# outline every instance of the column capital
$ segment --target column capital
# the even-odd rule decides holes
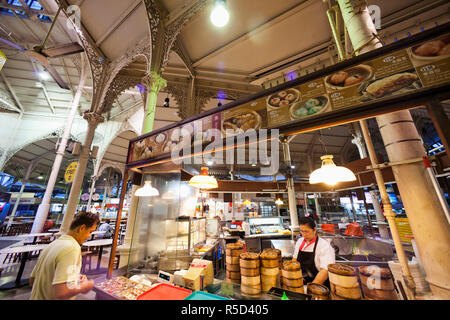
[[[145,78],[144,82],[149,92],[153,92],[157,94],[158,94],[161,89],[166,87],[167,85],[167,81],[159,74],[153,71]]]
[[[99,114],[95,112],[88,111],[84,113],[83,118],[87,121],[89,125],[97,125],[104,122],[104,117]]]

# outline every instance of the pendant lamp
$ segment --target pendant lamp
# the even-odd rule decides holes
[[[160,196],[159,195],[159,191],[151,185],[151,181],[145,181],[145,182],[144,186],[140,188],[135,192],[135,196],[144,197]]]
[[[208,169],[207,167],[203,167],[202,166],[200,175],[197,175],[191,178],[189,182],[189,185],[196,188],[203,189],[209,189],[218,188],[218,184],[216,179],[208,174]]]
[[[328,185],[333,186],[340,182],[355,181],[356,177],[352,171],[344,167],[336,166],[332,159],[333,159],[333,155],[326,155],[321,157],[322,163],[322,167],[312,172],[309,180],[310,184],[323,183]]]
[[[277,198],[275,202],[276,205],[283,205],[283,201],[279,198]]]
[[[251,201],[250,201],[247,199],[242,203],[247,206],[251,205]]]

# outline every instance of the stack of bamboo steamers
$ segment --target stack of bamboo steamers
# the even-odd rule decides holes
[[[282,262],[281,251],[277,249],[268,248],[263,250],[260,256],[261,264],[261,276],[262,290],[266,292],[270,290],[273,287],[279,287],[279,283],[280,269],[282,266]]]
[[[260,263],[260,256],[258,253],[246,252],[240,254],[240,262],[241,284],[241,290],[242,294],[249,296],[258,296],[261,292],[261,286]]]
[[[243,251],[243,244],[239,242],[235,243],[231,243],[226,245],[226,278],[227,282],[229,282],[237,284],[241,284],[240,261],[240,256]]]

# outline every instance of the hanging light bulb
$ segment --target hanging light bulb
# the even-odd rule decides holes
[[[209,189],[218,188],[218,184],[216,179],[208,174],[208,168],[206,167],[202,167],[201,170],[201,174],[195,176],[190,179],[189,184],[190,186],[201,189]]]
[[[280,206],[284,204],[284,202],[279,198],[277,198],[275,202],[275,204]]]
[[[135,191],[135,196],[143,197],[146,197],[159,196],[159,191],[151,185],[151,181],[145,181],[145,182],[144,186]]]
[[[352,171],[344,167],[336,166],[332,159],[333,159],[333,155],[326,155],[321,157],[322,163],[322,167],[312,172],[309,179],[310,184],[323,183],[328,185],[333,186],[340,182],[355,181],[356,177]]]
[[[215,2],[215,6],[211,13],[210,18],[211,22],[217,27],[222,27],[226,25],[228,23],[229,19],[229,14],[226,8],[225,1],[226,0],[216,0]]]

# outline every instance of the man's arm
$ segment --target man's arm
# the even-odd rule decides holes
[[[90,281],[84,281],[79,284],[81,285],[74,288],[70,288],[71,286],[67,283],[65,283],[53,285],[53,294],[55,298],[55,299],[62,300],[68,299],[78,294],[83,293],[87,293],[92,289],[94,285],[94,281],[92,280],[88,280]]]
[[[324,269],[320,269],[320,270],[313,281],[313,283],[322,284],[324,284],[328,277],[328,271]]]

